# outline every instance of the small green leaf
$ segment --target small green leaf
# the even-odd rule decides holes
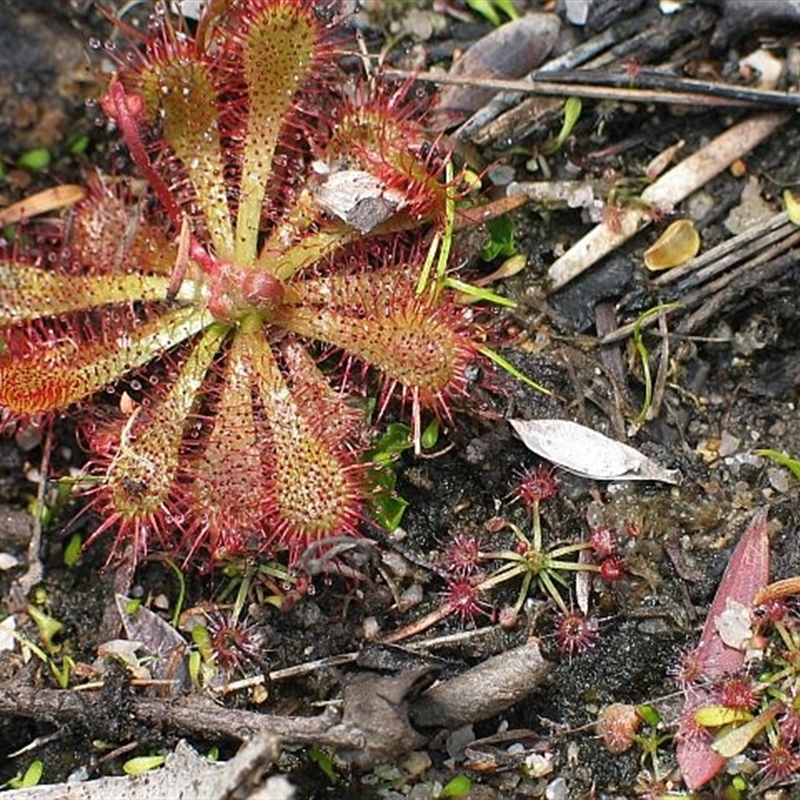
[[[481,258],[485,261],[491,261],[500,256],[511,256],[517,254],[517,247],[515,239],[515,224],[509,215],[505,214],[486,222],[486,227],[489,237],[481,249]]]
[[[464,775],[458,775],[451,779],[443,788],[439,796],[441,798],[457,798],[466,797],[469,793],[472,787],[472,782],[470,778]]]
[[[551,391],[534,381],[522,372],[497,352],[488,347],[483,346],[478,348],[481,353],[498,366],[513,377],[545,395],[552,395]]]
[[[496,28],[502,24],[501,13],[510,19],[518,19],[520,15],[513,3],[512,0],[467,0],[468,7],[476,13],[480,15]]]
[[[502,296],[492,291],[454,278],[449,277],[445,279],[445,285],[475,300],[478,300],[509,308],[516,308],[516,302],[508,298]]]
[[[64,628],[63,624],[45,612],[33,605],[29,605],[26,610],[28,614],[38,628],[40,637],[47,651],[52,652],[58,649],[53,640]]]
[[[141,599],[134,598],[128,600],[125,606],[125,612],[129,615],[135,615],[138,610],[141,606]]]
[[[145,773],[161,767],[165,763],[166,757],[163,755],[155,755],[151,756],[140,756],[130,759],[123,764],[123,771],[129,775],[137,775]]]
[[[51,670],[58,684],[61,689],[68,689],[71,675],[71,670],[75,662],[70,656],[64,655],[60,668],[52,659],[48,662]]]
[[[760,449],[755,451],[756,455],[771,458],[779,464],[787,468],[792,472],[796,479],[800,480],[800,461],[792,457],[778,451],[771,449]]]
[[[390,423],[375,444],[370,453],[369,458],[376,463],[381,464],[394,460],[404,451],[413,447],[410,428],[402,423]]]
[[[730,724],[746,722],[752,720],[752,714],[747,712],[723,706],[711,705],[697,709],[694,714],[694,720],[700,725],[704,727],[719,727]]]
[[[370,501],[371,510],[376,522],[386,530],[391,531],[396,529],[399,525],[405,510],[410,503],[395,493],[396,475],[389,463],[373,468],[371,475],[371,481],[377,491],[373,495]]]
[[[542,153],[549,155],[559,151],[571,134],[580,116],[582,108],[582,104],[580,98],[576,97],[571,97],[566,100],[564,107],[564,118],[560,132],[557,136],[542,147]]]
[[[191,638],[203,660],[209,662],[213,656],[213,651],[210,634],[206,625],[199,623],[192,627],[191,632]]]
[[[384,529],[388,531],[396,530],[399,526],[405,510],[409,505],[408,501],[397,495],[382,495],[373,499],[371,503],[372,513],[377,523]]]
[[[43,762],[36,758],[28,767],[25,773],[9,780],[7,786],[13,789],[22,789],[34,787],[40,783],[43,773]]]
[[[201,677],[202,657],[199,651],[195,650],[189,653],[188,660],[188,669],[190,680],[193,686],[197,687],[201,687]]]
[[[75,138],[70,144],[68,149],[69,149],[70,154],[75,155],[83,154],[87,150],[89,143],[89,137],[85,135],[82,135]]]
[[[63,559],[65,566],[69,568],[75,567],[80,560],[83,542],[82,537],[79,533],[74,533],[70,538],[64,550]]]
[[[661,722],[661,717],[657,710],[653,706],[647,705],[641,705],[637,707],[637,713],[646,724],[655,727]]]
[[[16,163],[18,167],[34,171],[39,171],[48,167],[52,160],[51,152],[45,148],[34,148],[22,154]]]
[[[315,763],[326,776],[329,782],[334,785],[339,782],[339,777],[336,771],[334,762],[332,757],[328,752],[316,747],[312,747],[308,754],[310,760]]]
[[[440,429],[439,419],[434,418],[427,427],[426,427],[421,436],[421,443],[423,448],[430,449],[436,446],[438,440]]]

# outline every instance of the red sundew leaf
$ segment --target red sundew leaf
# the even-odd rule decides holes
[[[165,300],[169,281],[164,276],[131,274],[78,276],[59,274],[36,266],[8,261],[0,263],[0,325],[8,325],[19,322],[95,308],[117,303],[127,303]]]
[[[751,610],[758,594],[769,582],[769,545],[767,533],[767,509],[757,511],[734,551],[718,588],[707,617],[696,654],[699,673],[697,677],[708,682],[738,670],[744,665],[745,651],[727,645],[719,632],[719,621],[734,603]],[[687,787],[692,790],[702,787],[720,772],[727,760],[713,749],[711,740],[697,737],[687,737],[677,744],[677,760]],[[687,692],[684,709],[697,709],[714,702],[712,693],[702,686],[692,688]]]
[[[7,344],[9,353],[0,352],[0,404],[17,414],[30,415],[61,409],[95,393],[130,371],[146,364],[210,325],[212,320],[206,312],[191,308],[180,308],[160,318],[155,318],[129,329],[109,330],[107,336],[89,341],[82,333],[67,328],[51,340],[38,341],[32,336],[26,351],[20,352],[21,346],[15,340]]]
[[[242,164],[240,199],[236,224],[235,253],[238,261],[249,262],[255,257],[261,210],[275,150],[283,124],[292,108],[293,97],[313,71],[315,58],[320,53],[321,31],[310,7],[286,0],[268,4],[254,3],[243,16],[247,28],[237,34],[242,43],[242,57],[249,98],[249,108]]]
[[[466,338],[456,330],[456,325],[437,309],[430,309],[414,301],[381,312],[381,306],[396,301],[396,298],[378,296],[363,305],[367,321],[359,315],[332,308],[313,309],[301,308],[287,309],[280,321],[289,330],[333,345],[379,369],[390,379],[412,389],[418,389],[424,405],[435,405],[438,397],[462,386],[464,368],[474,355]]]
[[[204,63],[188,59],[185,53],[175,52],[174,63],[154,62],[142,73],[141,82],[144,97],[151,116],[155,118],[159,112],[163,112],[165,141],[170,145],[187,170],[206,218],[207,228],[216,248],[222,253],[231,253],[233,248],[233,234],[223,173],[218,114],[216,106],[216,90]]]
[[[188,531],[189,554],[204,546],[213,557],[218,558],[225,552],[236,552],[241,531],[256,531],[262,528],[267,506],[266,484],[252,400],[252,377],[242,337],[235,337],[229,353],[224,380],[213,417],[213,429],[195,445],[203,452],[191,458],[191,469],[194,479],[187,505],[198,522]]]
[[[305,417],[284,377],[262,332],[248,332],[239,333],[248,348],[258,393],[269,430],[267,459],[269,472],[270,514],[274,533],[289,550],[292,560],[313,541],[355,532],[359,518],[363,492],[359,479],[359,467],[353,453],[342,448],[331,447],[315,430],[315,425]]]
[[[97,492],[99,507],[105,506],[105,516],[114,517],[136,529],[163,518],[168,507],[180,461],[182,443],[190,413],[203,386],[209,369],[224,339],[225,331],[218,326],[211,326],[205,333],[181,367],[178,375],[163,398],[132,414],[120,433],[120,437]]]

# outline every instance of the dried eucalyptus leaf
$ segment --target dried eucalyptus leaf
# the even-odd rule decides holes
[[[617,481],[630,480],[648,480],[676,484],[680,483],[680,473],[676,470],[669,470],[657,464],[630,446],[609,438],[589,428],[573,422],[555,419],[523,420],[511,419],[510,423],[527,447],[541,457],[579,476],[599,480]]]
[[[138,643],[155,659],[149,666],[154,679],[174,681],[174,692],[188,688],[190,684],[187,666],[187,656],[188,648],[185,640],[175,628],[151,610],[143,606],[139,606],[133,611],[129,610],[130,599],[118,593],[115,597],[117,609],[127,638]]]
[[[469,47],[462,57],[453,64],[449,74],[454,77],[484,79],[520,79],[544,61],[557,40],[560,29],[560,20],[557,15],[549,13],[534,13],[501,25]],[[431,125],[439,131],[457,125],[472,113],[486,105],[497,92],[493,89],[467,85],[448,85],[441,90],[431,118]]]

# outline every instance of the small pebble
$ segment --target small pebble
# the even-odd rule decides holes
[[[770,484],[775,491],[782,493],[786,493],[790,487],[790,473],[786,468],[772,467],[767,469],[767,476]]]
[[[402,758],[398,765],[401,770],[408,778],[412,779],[421,775],[432,766],[432,762],[430,756],[424,751],[412,751]]]
[[[405,608],[416,605],[422,601],[423,597],[423,588],[419,583],[415,583],[403,592],[400,599],[403,606]]]
[[[558,777],[548,785],[545,794],[546,800],[569,800],[568,786],[564,778]]]
[[[740,446],[741,442],[739,438],[734,436],[727,431],[723,431],[721,435],[718,451],[719,456],[724,458],[732,455],[737,452]]]

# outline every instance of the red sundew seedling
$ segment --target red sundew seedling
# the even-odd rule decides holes
[[[537,509],[541,503],[553,498],[558,494],[560,483],[555,476],[553,467],[544,465],[536,468],[526,470],[518,475],[518,482],[513,492],[513,496],[532,514]]]
[[[554,621],[554,637],[559,650],[564,655],[571,658],[591,649],[596,645],[599,635],[599,622],[595,617],[585,614],[581,611],[574,609],[557,612]]]
[[[768,745],[759,758],[760,772],[765,780],[770,784],[781,783],[793,778],[800,772],[800,754],[794,746],[779,739]]]
[[[603,558],[610,556],[616,553],[618,544],[616,534],[609,526],[599,526],[592,529],[590,534],[589,541],[595,554]]]
[[[702,725],[698,722],[695,716],[696,711],[703,706],[701,702],[695,702],[686,704],[679,717],[677,729],[675,736],[676,742],[691,744],[708,744],[712,739],[712,734],[709,728]]]
[[[286,547],[293,559],[315,541],[356,534],[371,491],[369,471],[359,460],[364,449],[362,416],[354,402],[371,390],[366,374],[376,375],[381,412],[394,396],[408,409],[417,446],[424,410],[449,421],[454,400],[468,392],[470,368],[485,350],[483,331],[471,306],[459,303],[447,282],[445,246],[435,271],[426,260],[425,235],[443,243],[454,213],[445,152],[428,139],[403,93],[346,91],[331,42],[339,32],[326,21],[313,0],[244,0],[208,3],[194,31],[159,6],[140,42],[121,55],[101,105],[124,141],[139,180],[96,179],[53,238],[24,237],[0,255],[0,405],[5,423],[80,408],[87,440],[98,446],[91,467],[93,504],[104,519],[95,536],[116,528],[115,553],[129,542],[140,557],[154,544],[207,564]],[[125,408],[111,408],[102,393],[128,391],[137,399]]]
[[[215,663],[224,671],[229,674],[242,667],[243,662],[249,662],[261,666],[263,662],[262,652],[264,644],[262,636],[255,632],[253,627],[239,621],[233,620],[221,614],[210,615],[207,625],[210,653]]]
[[[685,691],[702,679],[702,661],[699,653],[697,647],[693,647],[682,650],[679,654],[675,664],[670,671],[671,675],[680,689]]]
[[[458,532],[453,534],[442,555],[440,562],[444,571],[456,577],[464,577],[475,574],[478,570],[481,560],[480,544],[477,537],[473,535]]]
[[[480,582],[480,575],[469,577],[453,577],[447,580],[445,590],[442,594],[442,602],[429,613],[382,637],[381,641],[387,644],[399,642],[420,634],[442,621],[454,615],[458,617],[462,623],[472,623],[479,616],[485,616],[492,620],[496,617],[494,608],[486,598],[486,592]]]
[[[494,619],[494,610],[491,604],[487,601],[479,583],[469,577],[457,577],[448,581],[446,590],[444,594],[444,601],[445,607],[458,616],[462,622],[472,622],[478,616],[483,616]]]
[[[616,554],[603,559],[599,566],[598,571],[599,576],[605,583],[612,583],[620,581],[625,576],[625,564],[622,558]]]
[[[717,683],[713,690],[715,698],[719,704],[727,708],[740,711],[752,711],[758,706],[759,698],[754,681],[750,676],[729,676]]]
[[[613,703],[601,709],[596,725],[597,731],[607,748],[614,754],[624,753],[634,745],[637,739],[637,734],[642,724],[642,719],[635,706],[621,703]]]

